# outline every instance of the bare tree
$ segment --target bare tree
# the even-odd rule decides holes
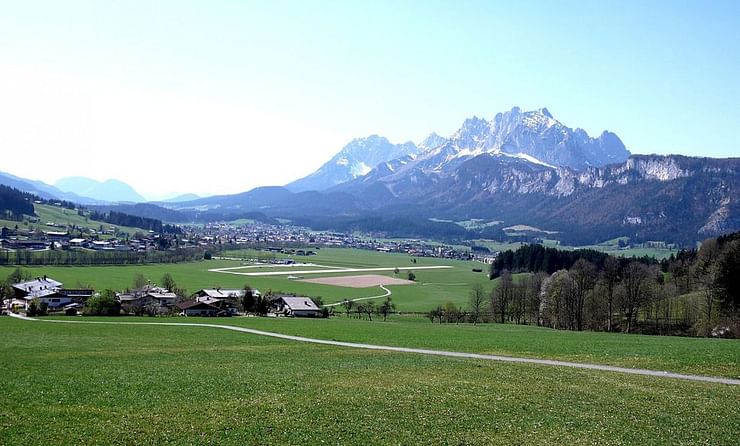
[[[601,279],[606,293],[607,313],[607,331],[611,332],[613,329],[613,315],[614,295],[615,287],[619,280],[619,275],[620,271],[619,267],[619,263],[616,258],[609,256],[605,259],[604,269],[601,275]]]
[[[370,322],[371,320],[372,322],[372,314],[376,311],[376,307],[375,305],[372,301],[368,301],[361,305],[364,312],[367,316]]]
[[[698,253],[694,268],[694,277],[701,286],[703,299],[702,304],[703,321],[702,322],[704,335],[708,336],[711,332],[713,320],[713,311],[718,292],[719,261],[720,251],[716,239],[710,239],[704,241]]]
[[[575,328],[580,332],[583,328],[584,310],[587,294],[593,290],[596,280],[597,273],[594,265],[581,257],[573,266],[569,272],[574,284],[574,302],[575,306],[574,310]]]
[[[632,332],[633,322],[636,322],[637,313],[641,305],[647,300],[650,274],[648,267],[641,263],[634,261],[629,263],[622,273],[622,280],[623,292],[621,298],[621,304],[622,310],[627,321],[627,333]]]
[[[475,326],[476,325],[481,316],[482,311],[484,310],[486,297],[484,289],[481,284],[475,284],[471,290],[469,298],[470,316]]]
[[[544,280],[548,277],[548,274],[544,272],[539,272],[527,278],[525,282],[526,286],[526,299],[527,313],[530,321],[534,321],[537,325],[540,325],[540,318],[539,316],[540,312],[541,298],[542,294],[541,291]]]
[[[500,275],[498,287],[494,287],[491,292],[490,298],[491,310],[492,313],[498,315],[501,323],[505,323],[507,312],[507,308],[513,292],[513,281],[511,273],[507,270],[503,270]]]

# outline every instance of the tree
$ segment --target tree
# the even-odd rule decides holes
[[[144,287],[149,283],[142,273],[139,272],[134,275],[133,284],[133,288],[136,289],[140,289]]]
[[[698,252],[694,268],[694,275],[697,281],[701,285],[703,300],[702,304],[703,320],[702,322],[704,335],[708,336],[712,329],[714,304],[720,291],[719,286],[720,268],[719,264],[720,250],[716,239],[710,239],[704,241]]]
[[[618,260],[612,256],[606,258],[601,276],[601,280],[606,295],[607,311],[607,331],[611,332],[613,329],[613,316],[614,294],[615,288],[619,280],[619,276],[620,270]]]
[[[378,313],[382,315],[384,317],[383,318],[384,323],[387,319],[388,314],[395,310],[395,305],[392,301],[390,297],[387,297],[385,301],[378,307]]]
[[[11,285],[27,281],[31,279],[32,275],[26,270],[21,269],[20,267],[16,267],[7,278],[7,283]]]
[[[350,300],[345,299],[341,304],[344,309],[346,313],[347,318],[349,318],[352,310],[354,306],[354,302]]]
[[[163,276],[161,280],[162,286],[164,288],[170,291],[174,291],[176,289],[177,285],[171,274],[167,272]]]
[[[523,282],[526,287],[526,299],[527,311],[530,321],[534,321],[539,326],[541,322],[540,319],[540,308],[542,300],[542,292],[541,292],[543,283],[548,276],[548,274],[544,272],[539,272],[529,277]]]
[[[731,242],[724,246],[720,255],[717,267],[717,273],[716,282],[720,296],[720,305],[723,312],[733,321],[737,322],[737,313],[740,306],[740,239]]]
[[[563,328],[569,328],[570,319],[568,309],[568,301],[572,291],[572,282],[566,270],[559,270],[554,273],[543,282],[542,289],[542,301],[540,309],[540,317],[543,325],[558,329]]]
[[[367,314],[369,321],[372,321],[372,314],[376,311],[376,307],[374,303],[371,301],[366,301],[362,306],[364,313]]]
[[[242,310],[246,313],[254,312],[256,307],[256,300],[254,296],[252,288],[246,283],[243,288],[244,292],[242,299]]]
[[[98,316],[102,315],[107,316],[115,316],[120,315],[121,306],[115,297],[115,292],[109,289],[105,289],[101,294],[89,298],[86,303],[82,313],[85,315],[94,315]]]
[[[582,258],[577,260],[569,272],[573,280],[575,287],[574,291],[575,303],[575,328],[580,332],[583,328],[584,309],[585,307],[587,294],[593,290],[596,280],[597,275],[595,265]]]
[[[446,322],[448,323],[455,322],[457,323],[459,321],[460,309],[452,302],[446,302],[443,306],[443,310]]]
[[[491,309],[491,313],[498,315],[500,319],[500,323],[505,323],[507,309],[513,290],[513,281],[511,273],[507,270],[503,270],[500,274],[499,286],[492,289],[490,297]]]
[[[481,316],[482,311],[484,310],[486,297],[485,292],[481,284],[475,284],[470,292],[469,299],[470,316],[475,326],[476,325]]]
[[[650,272],[647,266],[636,261],[632,261],[623,269],[622,276],[622,282],[621,305],[623,313],[627,321],[627,327],[626,332],[631,333],[633,324],[636,320],[637,313],[641,305],[646,301],[649,283]]]

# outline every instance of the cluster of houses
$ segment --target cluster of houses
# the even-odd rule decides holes
[[[201,289],[186,300],[181,300],[174,292],[152,284],[148,284],[138,289],[117,293],[116,298],[120,303],[122,311],[128,314],[146,314],[161,315],[174,313],[184,316],[232,316],[240,314],[239,303],[245,295],[245,289]],[[83,308],[87,299],[94,295],[94,289],[66,289],[60,281],[44,276],[12,285],[13,295],[7,302],[7,308],[16,311],[26,311],[35,298],[39,304],[45,304],[49,311],[62,311],[74,313]],[[277,316],[316,317],[321,315],[322,311],[309,297],[283,296],[275,296],[269,303],[269,314]],[[251,294],[256,298],[261,296],[260,291],[255,289]]]
[[[9,228],[5,227],[0,228],[0,247],[11,250],[82,249],[105,251],[125,251],[142,252],[160,249],[162,244],[159,238],[165,236],[150,231],[135,239],[119,239],[110,235],[115,232],[115,228],[101,228],[100,232],[93,229],[85,228],[85,235],[80,231],[64,230],[50,221],[46,226],[54,226],[55,230],[46,231]]]
[[[62,283],[43,275],[34,279],[12,285],[13,295],[9,301],[8,308],[27,309],[30,303],[36,298],[40,304],[45,304],[50,309],[58,310],[81,307],[84,302],[94,294],[94,291],[90,289],[70,289],[64,288]]]

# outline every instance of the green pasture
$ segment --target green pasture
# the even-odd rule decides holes
[[[35,213],[38,217],[39,221],[35,223],[29,221],[29,217],[25,217],[23,221],[4,220],[0,219],[0,227],[4,226],[9,228],[13,228],[17,225],[20,229],[39,229],[44,232],[51,231],[60,231],[61,229],[54,226],[47,226],[47,223],[52,222],[57,225],[62,224],[69,226],[75,225],[80,228],[88,228],[98,231],[101,225],[105,228],[116,227],[119,231],[128,233],[131,237],[135,232],[147,232],[140,228],[114,225],[104,222],[92,220],[82,216],[78,215],[77,211],[56,206],[40,204],[34,204]],[[100,235],[104,238],[110,238],[110,235]]]
[[[564,368],[373,351],[307,344],[200,327],[138,326],[63,324],[23,321],[2,317],[0,323],[0,368],[3,372],[3,391],[0,400],[0,442],[5,445],[52,444],[472,444],[598,444],[735,445],[740,428],[740,413],[733,409],[740,398],[740,387]],[[336,323],[343,336],[349,336],[350,323],[366,332],[370,322],[348,321]],[[249,325],[282,324],[292,321],[249,321]],[[640,352],[654,338],[646,338],[634,348]],[[385,331],[395,323],[377,324],[376,332]],[[433,326],[418,324],[431,334]],[[295,325],[300,332],[312,329]]]
[[[348,319],[343,314],[327,319],[240,317],[229,318],[167,317],[163,318],[131,317],[50,317],[59,320],[150,322],[211,323],[238,326],[298,336],[339,341],[476,353],[582,362],[692,374],[726,377],[740,379],[740,340],[655,336],[598,332],[577,332],[522,325],[489,323],[485,324],[434,324],[424,317],[391,315],[385,323],[382,318],[374,315],[373,320],[357,319],[355,315]]]

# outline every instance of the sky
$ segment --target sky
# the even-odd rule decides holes
[[[740,156],[740,1],[432,1],[124,1],[0,1],[0,171],[49,183],[70,176],[124,180],[150,200],[187,192],[204,195],[242,192],[258,186],[285,184],[315,171],[352,139],[379,133],[394,142],[419,141],[432,131],[447,137],[469,116],[492,117],[517,105],[527,110],[545,107],[562,123],[597,135],[604,130],[615,131],[631,152],[721,157]]]

